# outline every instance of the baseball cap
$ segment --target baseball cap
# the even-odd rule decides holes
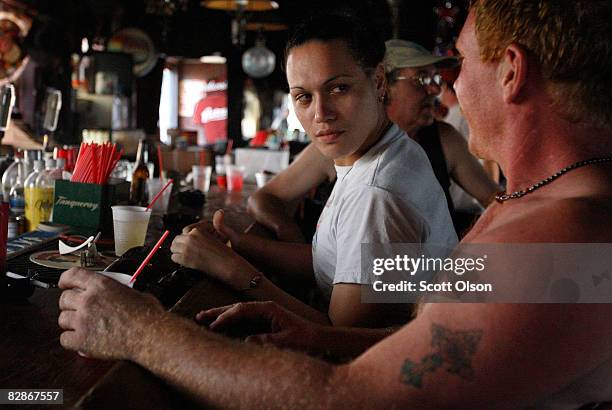
[[[426,66],[431,64],[441,67],[451,67],[457,64],[458,60],[453,56],[436,56],[430,53],[427,49],[416,43],[409,41],[397,39],[393,39],[386,42],[386,51],[384,61],[386,71],[389,72],[403,68],[410,68]]]

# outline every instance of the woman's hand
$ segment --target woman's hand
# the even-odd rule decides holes
[[[201,221],[187,226],[183,228],[183,234],[189,233],[192,229],[196,228],[205,233],[208,233],[223,242],[235,240],[239,238],[240,234],[234,230],[224,225],[224,219],[225,215],[223,209],[218,209],[213,216],[213,222],[207,221]]]
[[[319,332],[320,326],[304,319],[273,302],[247,302],[201,311],[196,315],[195,320],[202,324],[209,324],[210,330],[225,332],[235,330],[240,327],[247,327],[251,324],[256,323],[263,329],[263,333],[254,334],[246,337],[246,341],[260,344],[272,344],[279,347],[305,351],[316,351],[316,336]]]
[[[189,233],[192,229],[196,228],[205,233],[207,233],[224,243],[230,242],[233,249],[237,251],[240,244],[240,239],[244,234],[236,231],[225,224],[225,215],[223,210],[219,209],[214,214],[212,223],[208,221],[202,221],[186,226],[183,230],[183,234]]]
[[[171,246],[172,255],[171,259],[180,265],[195,269],[200,270],[222,281],[235,289],[239,290],[248,288],[250,280],[257,274],[257,270],[243,258],[225,245],[224,238],[219,236],[216,230],[211,230],[207,224],[199,224],[186,232],[176,237]]]

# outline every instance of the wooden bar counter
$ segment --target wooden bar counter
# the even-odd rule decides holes
[[[58,288],[50,289],[37,289],[27,301],[20,304],[3,301],[0,305],[0,331],[1,335],[0,350],[0,389],[64,389],[64,405],[73,405],[112,367],[114,363],[82,358],[74,352],[63,349],[59,343],[60,329],[57,323],[59,312],[58,302],[61,292]],[[40,405],[24,405],[19,408],[40,407]]]
[[[82,408],[190,408],[191,404],[147,371],[129,362],[114,362],[83,358],[74,352],[63,349],[59,343],[60,329],[57,323],[59,312],[58,301],[62,290],[52,289],[37,289],[29,299],[20,303],[1,301],[0,306],[0,389],[63,389],[64,406]],[[240,296],[224,285],[212,279],[204,279],[185,294],[171,310],[177,314],[192,318],[198,310],[234,303]],[[210,219],[214,210],[222,208],[226,211],[226,221],[234,228],[243,230],[253,221],[246,213],[246,198],[255,189],[246,185],[243,193],[228,193],[214,189],[209,192],[202,217]],[[40,405],[21,404],[19,408],[40,408]]]

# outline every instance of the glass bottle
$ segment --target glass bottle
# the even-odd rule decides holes
[[[44,169],[44,162],[41,160],[34,160],[34,170],[28,176],[25,181],[24,186],[25,208],[25,214],[27,227],[27,231],[32,231],[36,229],[40,221],[40,208],[37,204],[38,198],[38,192],[36,182],[39,175]]]
[[[9,204],[11,213],[17,216],[23,216],[25,209],[24,184],[24,176],[25,164],[21,161],[17,163],[17,176],[14,181],[9,193]]]
[[[59,179],[63,179],[64,171],[66,162],[64,158],[57,158],[56,161],[56,167],[54,171],[54,178],[55,180]]]
[[[148,168],[145,161],[144,154],[145,145],[144,140],[140,140],[137,153],[136,162],[132,175],[130,193],[130,202],[135,205],[146,206],[148,203],[147,191],[146,186],[148,178],[150,177]]]
[[[51,214],[53,207],[53,202],[56,179],[61,179],[61,172],[58,177],[55,159],[47,159],[45,162],[45,170],[38,175],[35,185],[35,207],[39,218],[39,222],[49,222],[51,219]]]
[[[42,159],[42,151],[38,150],[24,150],[23,160],[25,164],[24,173],[24,178],[30,175],[34,169],[34,161]]]
[[[14,162],[8,166],[2,176],[2,181],[1,179],[2,187],[2,193],[5,198],[8,198],[10,193],[11,188],[14,184],[18,176],[19,168],[22,167],[23,159],[19,155],[21,154],[19,153],[15,155]]]
[[[7,239],[9,240],[14,239],[18,237],[20,233],[19,230],[19,223],[16,216],[11,212],[10,212],[8,221],[7,232]]]

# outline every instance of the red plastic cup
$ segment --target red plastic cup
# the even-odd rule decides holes
[[[245,168],[241,166],[227,165],[226,168],[227,181],[227,185],[228,191],[233,192],[241,192],[243,188],[244,177],[245,172]]]
[[[217,185],[221,188],[227,188],[227,179],[225,175],[217,175],[216,177],[216,181]]]
[[[243,187],[243,178],[242,174],[237,176],[232,176],[230,183],[228,184],[232,186],[232,187],[231,191],[236,192],[241,192]]]

